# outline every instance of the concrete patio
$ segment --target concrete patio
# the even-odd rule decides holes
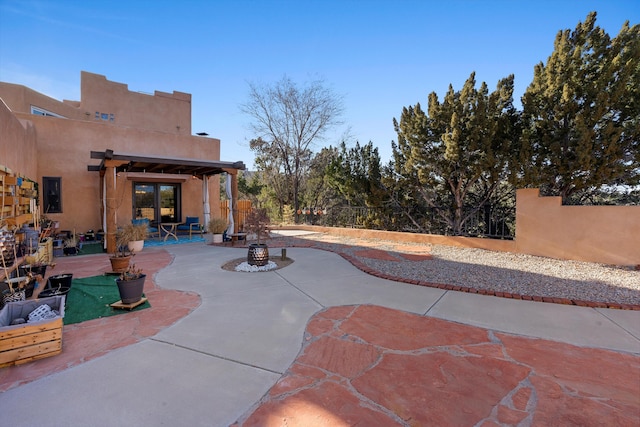
[[[246,248],[213,246],[198,242],[143,250],[136,263],[155,273],[155,286],[146,290],[153,308],[89,322],[90,326],[64,326],[63,355],[0,371],[0,415],[13,426],[101,426],[182,425],[201,426],[256,425],[351,425],[361,422],[368,425],[472,425],[574,423],[600,424],[604,415],[619,425],[640,423],[640,311],[579,307],[491,297],[399,283],[367,275],[335,253],[307,248],[288,248],[287,255],[295,261],[288,267],[271,272],[243,273],[222,270],[223,263],[246,256]],[[56,272],[71,268],[77,278],[108,270],[106,254],[61,259]]]

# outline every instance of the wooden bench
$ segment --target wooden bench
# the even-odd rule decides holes
[[[232,246],[234,246],[235,242],[241,240],[245,240],[246,242],[247,235],[248,233],[243,232],[239,232],[237,233],[233,233],[228,235],[231,239]]]

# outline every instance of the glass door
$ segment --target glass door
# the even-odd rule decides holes
[[[136,183],[134,186],[134,201],[133,199],[134,216],[136,219],[145,218],[149,219],[150,222],[155,224],[157,220],[156,218],[155,187],[153,184],[142,184]]]
[[[177,193],[177,185],[165,184],[159,185],[160,193],[160,206],[161,222],[166,223],[179,222],[178,220],[176,207]]]
[[[180,184],[151,183],[134,183],[133,209],[135,218],[148,218],[152,224],[176,222],[180,221]]]

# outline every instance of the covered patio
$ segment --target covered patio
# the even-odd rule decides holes
[[[237,174],[239,170],[247,169],[242,161],[230,162],[182,158],[154,157],[141,154],[121,153],[108,149],[103,152],[97,151],[91,151],[91,158],[100,160],[100,165],[88,165],[88,171],[100,172],[100,194],[102,206],[103,227],[105,231],[107,253],[113,253],[116,249],[116,238],[117,222],[116,218],[117,204],[117,191],[116,186],[118,173],[125,172],[132,177],[184,177],[184,179],[196,178],[202,180],[202,195],[204,219],[204,225],[208,223],[210,216],[208,180],[210,176],[227,173],[229,178],[228,192],[231,200],[233,232],[238,233],[238,212],[237,208],[238,192]]]

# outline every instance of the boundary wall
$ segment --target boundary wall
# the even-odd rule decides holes
[[[539,189],[519,189],[516,198],[516,240],[506,240],[374,230],[304,225],[273,227],[283,229],[295,229],[322,232],[339,236],[387,240],[408,243],[434,244],[527,254],[567,260],[574,260],[624,266],[640,266],[640,206],[562,206],[560,197],[539,197]]]

